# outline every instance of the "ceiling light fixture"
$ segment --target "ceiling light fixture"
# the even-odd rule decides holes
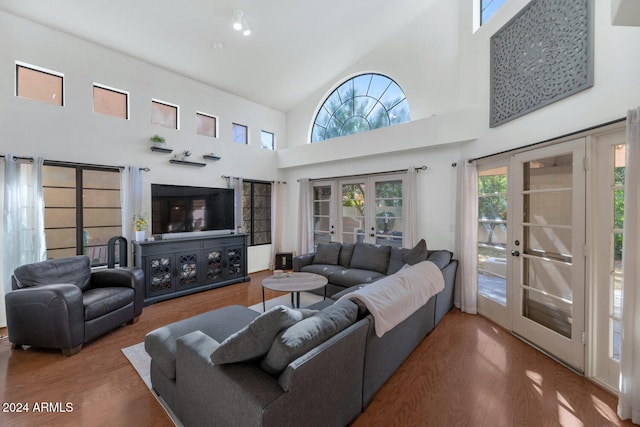
[[[242,9],[235,9],[233,13],[233,28],[237,31],[242,31],[243,36],[248,36],[251,34],[251,30],[247,22],[244,18],[244,13]]]
[[[243,32],[241,33],[245,36],[249,36],[251,34],[251,30],[246,20],[244,18],[242,21],[242,26]]]
[[[238,31],[242,30],[243,26],[243,10],[239,9],[235,9],[233,13],[233,26],[234,30]]]

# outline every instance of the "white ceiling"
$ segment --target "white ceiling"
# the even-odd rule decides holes
[[[264,0],[34,0],[0,0],[0,9],[107,47],[273,108],[286,112],[319,88],[332,83],[346,69],[410,22],[436,0],[324,0],[320,1]],[[232,15],[235,8],[242,8],[253,34],[247,38],[232,29]],[[215,49],[214,43],[222,43],[223,49]]]

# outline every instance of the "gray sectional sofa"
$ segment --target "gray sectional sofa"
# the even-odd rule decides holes
[[[327,296],[340,295],[364,284],[371,283],[397,272],[406,264],[412,265],[425,260],[433,261],[441,270],[446,283],[445,290],[439,295],[440,301],[436,308],[436,321],[437,323],[453,304],[453,286],[458,264],[449,250],[428,250],[425,240],[423,239],[412,249],[376,245],[364,243],[346,244],[335,242],[319,244],[315,253],[301,255],[293,257],[293,270],[319,274],[327,277],[328,281],[326,292]],[[324,290],[313,291],[320,294]]]
[[[345,426],[355,419],[368,404],[376,392],[453,305],[452,297],[457,261],[452,259],[444,267],[452,270],[445,277],[445,288],[398,325],[380,337],[375,334],[374,319],[361,305],[348,300],[337,301],[339,294],[307,308],[319,311],[297,310],[279,306],[261,315],[243,306],[229,306],[165,326],[149,333],[145,339],[145,347],[151,358],[151,379],[154,390],[168,405],[185,426],[214,425],[237,426]]]

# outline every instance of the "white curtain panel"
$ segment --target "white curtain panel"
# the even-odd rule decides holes
[[[276,181],[271,186],[271,255],[269,263],[269,269],[273,271],[275,264],[275,257],[278,252],[280,252],[282,238],[279,225],[280,218],[279,215],[279,211],[281,200],[281,185],[286,185]]]
[[[405,236],[403,239],[403,246],[406,248],[413,248],[419,240],[418,236],[417,215],[417,169],[413,167],[409,167],[405,186],[406,195],[404,193],[402,202],[404,206],[404,213],[406,221],[406,227]]]
[[[465,313],[477,314],[477,273],[476,269],[477,263],[476,245],[477,239],[477,182],[478,178],[476,164],[465,160],[458,163],[457,190],[456,227],[457,231],[456,240],[456,249],[460,262],[455,290],[454,300],[455,306]]]
[[[241,230],[243,222],[242,219],[243,179],[242,177],[228,177],[228,188],[234,189],[234,203],[235,221],[235,225],[236,231]]]
[[[42,184],[42,170],[44,161],[42,157],[35,157],[32,162],[17,159],[11,154],[5,154],[3,240],[3,280],[5,293],[11,291],[11,276],[15,268],[21,265],[46,260],[46,245],[44,229],[44,200]]]
[[[623,289],[622,330],[620,364],[620,373],[618,414],[623,420],[630,419],[636,424],[640,424],[640,291],[639,287],[640,277],[640,185],[640,119],[640,108],[628,111],[627,120],[626,161],[625,176],[625,218],[623,232]]]
[[[121,234],[128,242],[132,242],[135,238],[133,220],[133,216],[143,214],[142,209],[142,192],[143,182],[142,173],[139,166],[125,166],[121,174],[121,201],[122,223],[122,229]],[[131,264],[133,259],[132,252],[132,248],[130,244],[127,245],[127,258]],[[152,230],[148,230],[150,234]]]
[[[298,230],[296,242],[296,250],[298,255],[309,253],[313,252],[313,230],[312,215],[313,191],[312,184],[309,179],[305,178],[300,180],[298,218]]]
[[[141,212],[142,206],[142,186],[143,184],[142,173],[139,166],[125,166],[121,175],[121,183],[122,229],[122,236],[130,242],[134,239],[134,233],[133,216],[144,214]]]

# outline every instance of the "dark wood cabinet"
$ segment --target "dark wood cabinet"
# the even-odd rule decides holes
[[[139,242],[134,242],[133,252],[135,265],[143,269],[145,274],[145,305],[159,301],[231,284],[250,280],[247,271],[247,236],[243,234],[226,235]]]

